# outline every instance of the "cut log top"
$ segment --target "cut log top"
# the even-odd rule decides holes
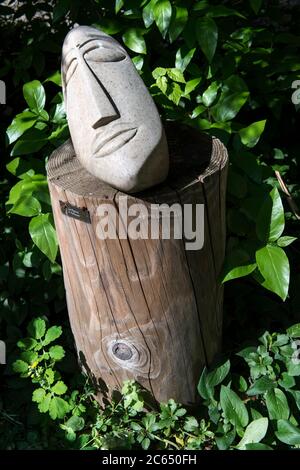
[[[227,151],[223,144],[216,138],[186,126],[169,122],[165,124],[170,156],[170,170],[167,180],[163,183],[147,190],[130,196],[147,200],[148,196],[152,199],[154,192],[157,202],[168,198],[174,194],[174,190],[178,192],[184,191],[195,183],[204,182],[205,178],[224,168],[227,161]],[[65,190],[70,190],[75,194],[85,197],[112,199],[124,193],[113,188],[92,175],[82,166],[76,157],[72,143],[70,139],[52,154],[47,166],[48,180]]]

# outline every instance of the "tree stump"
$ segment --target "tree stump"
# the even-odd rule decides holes
[[[47,171],[55,223],[60,247],[69,316],[81,365],[98,386],[99,398],[106,392],[120,389],[124,380],[133,379],[151,392],[157,401],[165,401],[171,398],[185,404],[194,404],[197,396],[196,387],[203,366],[211,363],[221,346],[223,289],[218,279],[223,262],[225,246],[225,200],[227,165],[227,151],[218,139],[181,125],[167,124],[166,129],[170,153],[170,173],[165,183],[135,195],[127,195],[106,185],[88,173],[79,163],[70,140],[56,150],[49,159]],[[171,221],[171,239],[163,239],[161,227],[157,238],[145,238],[123,234],[134,218],[130,213],[127,220],[121,214],[121,206],[126,196],[128,208],[137,203],[145,208],[145,214],[139,218],[139,233],[149,234],[150,210],[153,205],[191,204],[195,215],[196,204],[204,204],[204,244],[201,250],[187,250],[186,239],[176,239],[174,234],[176,214]],[[103,207],[113,206],[121,221],[115,224],[117,237],[103,240]]]

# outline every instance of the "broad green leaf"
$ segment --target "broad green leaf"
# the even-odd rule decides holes
[[[16,360],[13,364],[12,367],[14,371],[14,372],[24,374],[22,373],[26,373],[28,370],[28,364],[24,361],[20,360]]]
[[[140,55],[138,55],[134,57],[133,56],[132,61],[135,66],[135,67],[138,71],[142,70],[144,63],[144,57]]]
[[[210,107],[213,103],[215,100],[217,96],[218,90],[220,88],[220,84],[215,81],[216,82],[212,82],[209,86],[204,92],[202,96],[202,100],[203,104],[207,107]]]
[[[291,445],[300,445],[300,429],[287,420],[282,420],[282,419],[277,422],[277,430],[275,433],[278,439],[286,444]]]
[[[226,362],[209,373],[208,374],[206,380],[208,387],[214,387],[219,384],[222,383],[228,374],[230,370],[230,360],[227,360]]]
[[[236,393],[227,386],[222,385],[220,395],[220,403],[225,416],[234,426],[241,428],[246,427],[249,421],[249,418],[246,406],[245,405]]]
[[[181,46],[183,47],[179,48],[176,54],[175,67],[183,72],[187,67],[191,61],[193,57],[196,50],[196,48],[189,49],[185,46]]]
[[[259,211],[256,223],[256,232],[260,240],[264,242],[273,242],[277,240],[281,235],[284,229],[285,224],[284,211],[280,195],[276,187],[275,186],[269,194]]]
[[[246,252],[240,248],[236,248],[226,255],[222,276],[222,283],[238,278],[243,277],[248,275],[254,271],[256,267],[256,263],[251,260],[247,252]]]
[[[253,396],[261,394],[263,394],[268,391],[274,389],[276,385],[277,384],[268,377],[264,377],[264,376],[256,380],[252,386],[248,389],[247,394],[249,396]]]
[[[174,7],[172,15],[168,33],[169,33],[170,42],[171,42],[175,41],[182,32],[187,22],[188,16],[188,12],[187,8],[178,6]]]
[[[33,127],[37,120],[37,115],[33,113],[30,111],[24,111],[23,113],[19,114],[15,117],[10,125],[7,129],[6,133],[8,137],[9,144],[10,144],[16,141],[20,136],[24,134],[24,132],[32,127]]]
[[[258,13],[261,8],[263,0],[249,0],[251,7],[256,15],[257,13],[258,15]]]
[[[252,444],[246,444],[246,450],[273,450],[273,448],[265,444],[259,443],[254,443]]]
[[[168,86],[168,81],[166,76],[162,76],[158,78],[156,82],[157,87],[165,94],[167,90]]]
[[[212,18],[208,17],[201,17],[197,20],[196,27],[196,33],[198,42],[202,51],[206,57],[209,63],[211,63],[215,53],[217,45],[218,37],[218,30],[217,26],[215,22]]]
[[[45,334],[46,328],[46,324],[44,319],[40,318],[34,318],[29,324],[27,328],[28,334],[35,339],[41,339]]]
[[[45,346],[49,344],[54,341],[60,337],[62,333],[62,329],[61,326],[53,326],[47,330],[43,344]]]
[[[46,82],[51,82],[57,85],[57,86],[61,86],[62,85],[61,78],[61,73],[58,71],[56,71],[48,77],[45,81]]]
[[[29,232],[31,237],[33,241],[42,252],[53,262],[54,262],[57,254],[58,246],[55,230],[50,220],[50,214],[41,214],[31,219],[29,226]]]
[[[200,77],[198,78],[197,78],[190,80],[187,82],[185,87],[184,94],[187,95],[189,94],[197,88],[201,81],[201,77]]]
[[[295,338],[300,338],[300,323],[296,324],[295,324],[287,329],[287,332],[290,337]]]
[[[167,71],[167,69],[162,67],[158,67],[156,68],[152,71],[152,75],[155,80],[156,80],[161,77],[166,75]]]
[[[289,245],[298,239],[296,237],[286,236],[282,236],[284,237],[280,237],[277,241],[277,245],[281,247],[285,247]]]
[[[246,429],[243,437],[236,447],[240,450],[245,450],[247,444],[255,443],[259,443],[265,436],[267,432],[268,426],[268,418],[260,418],[253,421],[248,425]]]
[[[49,350],[49,354],[51,358],[57,361],[61,360],[65,355],[65,353],[63,347],[59,345],[55,345],[57,346],[52,346]]]
[[[147,50],[145,41],[143,37],[145,30],[144,30],[140,28],[128,28],[122,37],[124,44],[130,49],[135,52],[139,54],[146,54]]]
[[[169,77],[171,79],[176,82],[181,83],[186,83],[184,76],[181,70],[174,68],[169,68],[167,69],[166,70],[167,74]]]
[[[184,93],[182,91],[178,83],[173,82],[172,81],[168,87],[167,92],[168,99],[169,99],[172,101],[177,105],[178,105],[180,100]]]
[[[67,423],[66,421],[66,426],[70,427],[73,431],[80,431],[83,429],[85,422],[83,418],[75,415],[68,419]]]
[[[286,397],[283,391],[278,388],[273,389],[275,390],[269,390],[266,395],[266,405],[268,410],[269,416],[271,420],[277,420],[281,419],[288,420],[290,413],[288,402]]]
[[[249,96],[247,86],[244,81],[238,75],[233,75],[225,80],[222,87],[222,91],[219,99],[215,105],[211,108],[211,112],[213,117],[216,121],[224,122],[233,119],[238,113],[242,107],[246,102]]]
[[[53,393],[58,394],[56,395],[61,395],[65,394],[68,388],[67,387],[62,381],[58,381],[51,389]]]
[[[53,420],[57,419],[61,419],[65,417],[65,416],[69,411],[70,408],[68,403],[66,401],[59,397],[54,397],[53,399],[52,397],[49,407],[49,412],[50,416]]]
[[[49,411],[49,407],[51,399],[51,393],[48,393],[39,404],[38,407],[38,408],[41,413],[45,413]]]
[[[43,86],[40,81],[36,80],[24,84],[23,89],[23,94],[26,101],[30,109],[35,111],[39,113],[44,109],[46,98],[45,91]]]
[[[46,393],[44,389],[43,388],[39,388],[35,390],[34,391],[32,397],[32,401],[37,403],[41,403],[45,397]]]
[[[288,293],[290,273],[289,261],[285,253],[281,248],[272,245],[268,245],[256,251],[256,257],[257,265],[264,279],[262,283],[264,287],[280,296],[284,301],[286,298]]]
[[[115,0],[115,12],[116,14],[120,11],[124,4],[124,0]]]
[[[255,146],[259,140],[261,135],[264,130],[266,122],[266,120],[262,120],[253,123],[245,128],[239,130],[239,134],[241,138],[242,143],[246,146],[251,148]]]
[[[163,37],[164,38],[165,38],[169,28],[171,20],[172,14],[172,8],[171,4],[169,0],[158,0],[155,4],[153,8],[153,11],[155,22],[159,30]]]
[[[35,197],[31,196],[26,196],[18,199],[18,200],[8,212],[26,217],[32,217],[38,215],[41,211],[41,207],[40,203]]]
[[[234,440],[236,436],[236,431],[237,430],[233,429],[232,430],[226,433],[221,437],[215,437],[216,443],[219,450],[226,450],[230,447]]]
[[[146,28],[149,28],[154,22],[154,6],[157,2],[159,0],[151,0],[143,9],[142,15],[144,23]]]
[[[197,388],[199,394],[203,399],[208,400],[206,399],[211,399],[213,396],[214,389],[207,382],[207,377],[208,375],[207,368],[205,367],[202,372],[200,378]]]

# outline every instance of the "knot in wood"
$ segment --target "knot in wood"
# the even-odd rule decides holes
[[[133,353],[130,347],[126,344],[122,342],[118,342],[113,346],[112,351],[113,353],[118,359],[126,361],[131,359],[133,355]]]

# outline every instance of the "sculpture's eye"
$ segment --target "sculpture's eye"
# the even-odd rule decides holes
[[[75,57],[70,63],[68,66],[66,73],[66,77],[65,78],[66,84],[68,83],[75,71],[77,67],[77,60]]]
[[[93,48],[87,51],[84,56],[85,60],[91,61],[94,62],[118,62],[123,60],[127,57],[126,56],[124,52],[118,48],[110,48],[102,46],[102,47]]]

